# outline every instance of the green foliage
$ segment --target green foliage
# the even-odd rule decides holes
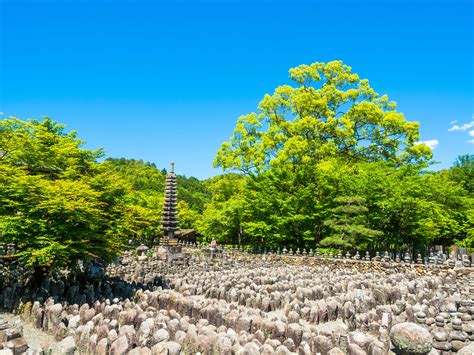
[[[295,86],[279,86],[272,95],[265,95],[256,112],[239,117],[231,139],[222,145],[213,164],[226,170],[239,170],[248,177],[243,191],[238,191],[240,237],[244,242],[256,245],[307,247],[324,246],[336,246],[349,249],[415,249],[423,253],[427,246],[435,244],[448,245],[454,241],[467,246],[472,246],[473,198],[472,194],[473,168],[473,156],[460,156],[452,169],[438,173],[426,172],[432,153],[430,148],[419,142],[418,122],[408,122],[386,95],[379,95],[370,86],[368,80],[359,78],[348,66],[339,61],[298,66],[289,71]],[[216,235],[236,234],[234,224],[217,223],[227,217],[222,215],[223,205],[207,212],[206,219],[222,229],[203,230],[203,234]]]
[[[263,173],[260,177],[249,178],[248,187],[245,194],[244,232],[248,236],[247,240],[259,244],[269,245],[273,247],[294,245],[303,246],[315,240],[321,231],[320,225],[324,212],[323,207],[325,202],[317,199],[318,182],[310,178],[308,169],[301,169],[296,172],[283,168],[275,168]]]
[[[132,185],[133,190],[140,191],[163,191],[165,186],[165,181],[166,173],[159,171],[153,163],[145,162],[141,160],[118,158],[108,158],[104,163],[108,169],[119,175],[128,183]]]
[[[46,118],[42,121],[34,120],[24,121],[14,118],[0,120],[0,232],[4,241],[16,243],[19,249],[17,257],[33,266],[49,268],[56,266],[72,265],[79,260],[88,260],[99,257],[109,260],[118,254],[125,234],[117,233],[117,221],[122,217],[123,197],[128,188],[117,176],[106,173],[96,161],[102,155],[101,151],[91,151],[81,148],[83,142],[77,139],[75,131],[66,133],[64,127]]]
[[[124,197],[125,203],[122,217],[119,222],[119,228],[138,243],[151,243],[162,234],[161,229],[161,214],[163,202],[163,195],[165,180],[165,176],[153,165],[139,160],[119,158],[121,159],[108,158],[103,164],[104,168],[113,174],[120,176],[124,182],[132,186]]]
[[[178,218],[180,225],[181,229],[195,229],[196,226],[201,218],[201,213],[198,211],[190,207],[188,203],[184,200],[178,200]]]
[[[184,201],[188,204],[190,209],[199,213],[202,213],[206,205],[211,200],[211,194],[207,186],[207,184],[201,181],[194,177],[188,177],[177,175],[177,186],[178,200]]]
[[[238,243],[276,247],[304,247],[329,246],[352,250],[356,249],[416,250],[423,253],[428,246],[438,244],[447,246],[455,242],[465,246],[472,246],[473,199],[461,185],[449,179],[447,172],[428,173],[411,166],[398,167],[382,162],[364,162],[348,163],[343,159],[325,159],[313,165],[307,164],[295,171],[287,166],[273,167],[259,175],[246,178],[238,175],[240,180],[245,182],[240,189],[235,189],[236,184],[215,184],[213,191],[214,198],[205,210],[200,231],[203,235],[233,244]],[[223,177],[216,177],[217,182]]]
[[[158,170],[155,165],[141,160],[108,158],[103,164],[111,172],[118,175],[126,182],[132,186],[131,190],[125,197],[126,203],[121,225],[122,229],[129,231],[135,242],[151,244],[162,235],[161,226],[161,216],[166,174],[166,170]],[[179,212],[180,227],[185,228],[195,228],[205,203],[210,199],[210,193],[207,189],[205,183],[193,177],[189,178],[177,175],[178,188]]]
[[[108,159],[101,163],[97,161],[103,155],[102,150],[91,151],[82,148],[83,142],[78,139],[75,131],[66,132],[65,127],[49,119],[24,121],[14,118],[7,118],[0,121],[0,231],[3,241],[17,244],[19,251],[16,257],[35,267],[50,268],[64,266],[74,266],[78,260],[89,260],[99,257],[109,261],[120,253],[121,248],[130,239],[140,242],[150,243],[161,235],[161,214],[166,171],[159,171],[154,164],[132,159]],[[210,195],[205,183],[193,178],[179,176],[180,215],[183,228],[194,228]]]
[[[234,133],[229,142],[225,142],[217,154],[214,164],[226,170],[237,169],[247,174],[258,174],[276,165],[283,164],[299,165],[336,156],[352,160],[375,161],[381,160],[400,164],[405,163],[424,164],[432,155],[431,149],[423,144],[416,144],[419,138],[418,122],[407,122],[402,113],[396,111],[396,104],[388,99],[386,95],[380,95],[373,90],[366,79],[362,79],[339,60],[327,63],[315,63],[290,69],[290,77],[296,86],[283,85],[277,88],[273,95],[266,95],[260,103],[256,112],[239,117]]]
[[[463,155],[458,157],[455,162],[453,167],[449,171],[450,179],[459,183],[470,193],[474,193],[474,155]]]
[[[367,227],[368,223],[367,214],[369,210],[365,205],[365,198],[358,196],[338,196],[333,200],[337,207],[332,208],[333,217],[323,223],[330,228],[331,234],[320,241],[320,246],[334,246],[343,249],[355,249],[357,248],[366,249],[374,238],[380,237],[383,233],[379,231],[374,230]]]
[[[197,227],[197,231],[208,241],[214,238],[221,243],[223,242],[237,244],[241,244],[242,230],[241,225],[243,209],[242,202],[242,195],[245,184],[245,179],[242,175],[228,174],[226,175],[218,176],[208,181],[208,188],[212,195],[212,199],[203,211],[202,218],[198,220]]]

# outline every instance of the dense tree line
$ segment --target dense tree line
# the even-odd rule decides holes
[[[347,249],[378,249],[426,252],[426,247],[436,244],[448,245],[456,242],[467,247],[472,247],[474,214],[472,189],[474,164],[472,155],[459,157],[453,168],[437,173],[429,172],[432,154],[431,149],[419,140],[419,123],[407,121],[394,102],[385,95],[377,94],[366,79],[362,79],[348,66],[339,61],[325,63],[315,63],[290,69],[290,77],[295,84],[278,87],[272,95],[265,95],[255,112],[240,117],[230,140],[224,143],[218,152],[214,164],[228,171],[241,173],[240,178],[232,175],[217,178],[218,183],[210,203],[204,212],[200,227],[203,234],[223,238],[227,241],[243,240],[248,243],[270,246],[313,247],[320,246]],[[228,184],[233,186],[233,194],[229,194]]]
[[[448,246],[454,243],[470,248],[474,248],[474,155],[460,156],[451,168],[436,172],[430,171],[432,150],[419,141],[418,122],[408,122],[386,95],[378,95],[365,79],[361,79],[347,66],[338,61],[301,66],[289,71],[295,85],[279,86],[272,95],[265,95],[255,112],[239,118],[232,137],[219,149],[214,163],[226,173],[204,181],[178,175],[179,218],[183,228],[194,228],[203,242],[214,238],[224,244],[241,244],[265,247],[327,247],[348,250],[380,249],[426,253],[427,247],[437,244]],[[100,257],[107,261],[113,259],[130,241],[154,244],[161,237],[160,224],[166,170],[141,160],[108,158],[104,160],[102,150],[86,150],[74,130],[67,133],[64,126],[49,119],[26,121],[10,117],[0,120],[0,234],[3,242],[16,244],[19,252],[13,256],[37,268],[73,265],[78,261]]]
[[[83,141],[77,138],[77,131],[66,132],[64,126],[48,119],[25,121],[12,117],[0,120],[0,242],[16,244],[18,251],[13,257],[34,267],[40,272],[56,267],[77,265],[77,261],[91,260],[100,257],[105,261],[113,260],[130,241],[136,243],[140,242],[153,243],[161,236],[160,224],[166,171],[159,171],[155,165],[138,160],[126,159],[108,159],[100,161],[104,154],[101,149],[93,151],[83,148]],[[190,227],[193,216],[199,214],[210,195],[203,184],[196,179],[179,176],[180,215],[184,227]]]
[[[203,235],[216,238],[223,243],[235,244],[240,243],[277,248],[287,247],[300,248],[330,247],[346,250],[393,250],[425,253],[428,246],[439,245],[449,246],[455,243],[472,249],[474,232],[474,199],[472,193],[462,186],[470,182],[458,178],[468,176],[474,169],[473,156],[463,158],[470,161],[469,165],[458,166],[439,172],[424,171],[411,166],[395,167],[384,162],[360,162],[351,164],[336,158],[322,161],[313,166],[308,165],[296,172],[282,168],[273,168],[258,176],[228,175],[219,176],[212,180],[217,188],[211,189],[213,196],[198,224],[198,229]]]

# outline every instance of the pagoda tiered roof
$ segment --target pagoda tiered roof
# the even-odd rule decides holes
[[[178,217],[177,216],[178,212],[177,203],[178,202],[176,188],[177,187],[176,176],[174,172],[174,164],[175,163],[171,162],[171,167],[169,172],[166,177],[165,193],[163,209],[162,216],[162,229],[166,238],[174,238],[176,232],[180,230],[179,225]]]

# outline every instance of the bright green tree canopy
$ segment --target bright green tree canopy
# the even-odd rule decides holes
[[[396,104],[385,95],[380,95],[373,90],[368,80],[361,78],[339,60],[327,63],[319,62],[290,69],[290,77],[296,86],[285,85],[278,87],[272,95],[266,95],[260,103],[256,112],[239,117],[232,138],[221,146],[213,164],[224,169],[236,169],[248,174],[258,173],[276,164],[289,163],[295,165],[332,156],[339,156],[357,160],[372,161],[382,160],[397,163],[422,163],[431,157],[431,149],[423,144],[419,144],[418,122],[410,122],[405,119],[404,115],[396,110]]]

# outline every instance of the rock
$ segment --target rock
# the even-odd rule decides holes
[[[392,342],[397,349],[402,352],[408,352],[414,354],[428,354],[432,348],[432,337],[428,330],[417,324],[409,322],[405,322],[394,325],[390,331],[390,335]]]
[[[295,323],[292,323],[288,325],[287,333],[287,337],[291,338],[294,342],[295,346],[298,347],[302,340],[303,330],[303,329],[299,324]]]
[[[129,351],[127,355],[151,355],[151,351],[149,348],[145,347],[137,347]]]
[[[217,347],[220,352],[223,353],[230,351],[232,347],[232,342],[230,338],[226,336],[220,335],[219,335],[217,339]]]
[[[73,355],[75,350],[76,350],[76,344],[75,340],[73,336],[69,336],[60,341],[56,346],[59,355],[60,354],[69,355]]]
[[[68,322],[68,328],[70,331],[74,331],[79,327],[80,323],[80,317],[79,315],[75,315],[70,318]]]
[[[236,329],[237,332],[240,333],[240,331],[250,332],[251,324],[251,319],[248,317],[242,317],[237,320]]]
[[[129,344],[126,336],[122,335],[123,336],[118,337],[112,344],[110,348],[110,355],[119,355],[126,354],[128,350]]]
[[[131,344],[136,342],[136,332],[133,326],[131,325],[125,325],[121,327],[120,328],[118,336],[126,336],[128,343]],[[151,343],[151,338],[150,341]]]
[[[118,337],[117,331],[115,329],[111,329],[113,330],[110,330],[107,336],[107,337],[109,344],[112,344]]]
[[[93,334],[89,339],[89,345],[88,352],[93,353],[97,352],[96,351],[97,344],[98,338],[97,334]]]
[[[343,351],[338,347],[335,347],[328,351],[327,355],[345,355],[345,352]]]
[[[294,352],[296,350],[296,346],[294,341],[290,337],[283,342],[283,344],[290,352]]]
[[[300,318],[299,314],[295,311],[290,311],[288,314],[288,323],[298,323]]]
[[[95,315],[95,309],[93,308],[85,310],[82,314],[81,323],[81,324],[85,324],[91,320],[92,320]]]
[[[140,347],[136,347],[129,351],[127,355],[140,355],[141,348]]]
[[[291,355],[291,353],[288,348],[285,347],[287,346],[281,345],[280,346],[279,345],[275,351],[275,355]]]
[[[366,355],[367,353],[358,345],[354,343],[348,345],[348,354],[351,355]]]
[[[154,326],[154,320],[150,318],[149,318],[142,322],[141,324],[138,331],[138,342],[143,346],[150,346],[154,345],[152,343],[153,339],[151,336]]]
[[[107,338],[103,338],[97,343],[96,350],[96,354],[99,355],[106,355],[109,353],[108,348],[108,340]]]
[[[463,347],[457,352],[457,355],[470,355],[474,354],[474,343],[470,343],[470,344]]]
[[[466,345],[464,341],[456,340],[452,340],[451,343],[451,349],[455,352],[459,351],[460,350],[466,346],[464,345]]]
[[[281,321],[279,320],[278,320],[273,323],[273,325],[272,338],[279,339],[277,340],[284,341],[286,338],[286,331],[287,325]]]
[[[321,335],[314,337],[313,347],[312,351],[316,353],[318,352],[322,354],[327,354],[332,347],[333,347],[332,342],[326,337]]]
[[[311,355],[311,348],[309,344],[306,342],[304,341],[299,345],[298,350],[298,355]]]
[[[15,338],[11,340],[4,343],[3,342],[4,347],[5,347],[12,350],[15,355],[23,353],[28,349],[28,345],[26,341],[23,337],[18,337],[20,338]]]
[[[258,355],[260,354],[260,350],[256,343],[251,342],[246,344],[245,344],[243,348],[238,351],[237,355]]]
[[[162,328],[163,329],[159,329],[153,336],[153,340],[157,343],[164,342],[168,341],[170,337],[168,332],[167,330]]]
[[[68,333],[68,330],[66,326],[67,325],[62,322],[60,322],[55,332],[54,333],[54,340],[59,341],[60,341],[66,337]]]
[[[16,329],[8,328],[9,329],[1,330],[0,331],[0,343],[6,342],[21,337],[21,335]]]
[[[436,341],[442,342],[447,341],[448,337],[448,335],[446,331],[437,331],[431,334],[433,335],[433,336]]]
[[[179,343],[182,343],[186,337],[186,333],[184,331],[180,330],[178,331],[177,331],[174,337],[174,340]]]
[[[181,351],[181,345],[175,342],[171,341],[164,343],[165,347],[165,350],[166,348],[168,352],[166,353],[169,355],[179,355]]]
[[[351,343],[353,343],[357,345],[363,350],[367,350],[369,345],[370,339],[367,335],[360,331],[349,332],[349,337],[351,341]]]
[[[61,304],[55,304],[47,308],[46,316],[48,317],[48,321],[47,324],[48,326],[46,330],[52,332],[54,332],[61,321],[62,317],[61,313],[63,309]]]
[[[156,355],[179,355],[181,351],[181,345],[175,342],[171,341],[167,342],[162,342],[155,345],[151,348],[151,354]]]
[[[268,344],[264,344],[261,348],[260,350],[260,354],[263,355],[274,355],[275,353],[275,349],[274,351],[273,347]]]

